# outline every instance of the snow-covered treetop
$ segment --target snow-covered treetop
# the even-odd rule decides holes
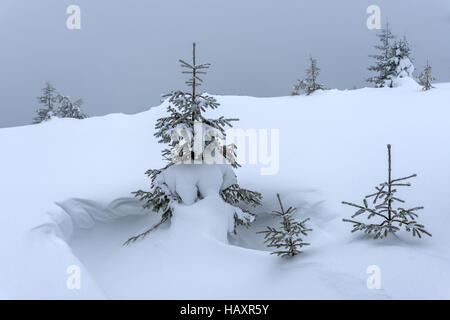
[[[392,65],[392,70],[394,70],[392,77],[395,78],[395,77],[399,78],[412,77],[415,69],[410,57],[411,51],[408,41],[404,38],[395,42],[392,47],[392,56],[389,61]]]
[[[174,129],[178,128],[182,128],[194,134],[194,128],[196,123],[201,123],[205,125],[210,129],[214,129],[220,132],[223,138],[225,135],[225,129],[227,126],[232,127],[231,122],[239,119],[227,119],[222,116],[218,118],[208,118],[203,114],[209,109],[214,109],[218,108],[219,104],[215,98],[205,93],[198,93],[197,89],[203,81],[199,75],[206,75],[206,69],[210,68],[210,64],[197,64],[196,59],[196,44],[193,42],[193,51],[192,64],[183,60],[179,60],[183,69],[182,73],[190,75],[186,83],[190,89],[188,93],[180,90],[173,91],[163,97],[168,98],[169,105],[167,109],[169,116],[158,119],[155,127],[156,131],[155,136],[159,138],[159,142],[168,144],[170,148],[163,150],[163,157],[170,161],[173,156],[173,148],[180,148],[178,139],[173,139],[174,135]],[[192,154],[190,159],[196,159],[194,152],[193,139],[190,139],[189,145],[183,147],[184,151],[189,150]],[[202,136],[202,146],[207,147],[205,136]],[[189,158],[186,152],[180,158]],[[204,135],[211,131],[203,130]],[[211,139],[210,143],[216,140]]]

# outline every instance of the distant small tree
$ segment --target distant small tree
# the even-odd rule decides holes
[[[58,95],[58,101],[60,105],[56,111],[56,116],[60,118],[68,118],[83,119],[89,117],[84,113],[82,112],[81,107],[83,103],[82,99],[79,99],[74,102],[71,101],[70,97],[62,95]]]
[[[392,65],[392,61],[393,53],[391,45],[391,40],[395,38],[390,29],[388,22],[385,28],[381,29],[381,32],[376,36],[380,39],[381,44],[374,46],[381,53],[373,55],[368,56],[376,60],[375,64],[369,67],[368,70],[372,71],[378,74],[372,77],[367,80],[369,82],[374,83],[375,87],[379,88],[392,86],[392,81],[391,79],[394,73],[394,69]]]
[[[57,93],[55,88],[48,82],[47,82],[45,87],[42,89],[43,95],[37,98],[39,103],[45,107],[37,109],[37,116],[33,119],[33,123],[40,123],[44,121],[47,121],[54,117],[61,118],[72,118],[83,119],[89,117],[81,111],[81,107],[83,102],[80,98],[74,102],[67,96]]]
[[[319,84],[317,80],[320,73],[320,69],[317,65],[317,60],[310,56],[310,67],[306,69],[306,78],[304,79],[298,80],[298,84],[294,85],[294,90],[292,95],[298,95],[299,88],[305,92],[307,96],[318,90],[324,90],[325,88],[323,85]]]
[[[419,84],[424,88],[421,88],[425,91],[427,91],[433,88],[434,88],[431,83],[433,81],[437,79],[431,75],[432,68],[429,64],[429,63],[427,60],[427,64],[424,69],[424,70],[419,76]]]
[[[391,174],[391,145],[387,144],[388,154],[388,181],[380,184],[379,187],[374,188],[378,191],[363,198],[363,205],[359,205],[344,201],[343,204],[357,208],[357,212],[351,217],[354,218],[362,214],[368,214],[367,219],[378,218],[381,222],[370,224],[366,224],[355,220],[343,219],[344,222],[348,222],[353,224],[353,228],[352,232],[361,231],[368,234],[374,234],[375,239],[386,237],[390,233],[398,232],[403,226],[406,231],[412,232],[413,237],[417,235],[420,239],[424,233],[429,236],[432,235],[425,230],[424,226],[416,222],[417,215],[417,211],[423,209],[423,207],[416,207],[409,209],[405,209],[402,207],[394,208],[395,203],[402,203],[406,202],[396,196],[397,191],[396,187],[411,186],[411,183],[405,181],[416,176],[416,174],[401,178],[396,179],[392,179]],[[369,207],[367,199],[373,199],[372,203],[373,207]]]
[[[284,208],[278,193],[277,196],[281,211],[273,211],[274,216],[281,218],[280,228],[276,228],[267,226],[265,231],[256,232],[264,235],[265,241],[268,247],[273,247],[282,250],[276,250],[270,254],[276,254],[283,257],[290,256],[294,256],[301,253],[300,248],[311,244],[303,242],[301,235],[307,236],[308,231],[309,232],[313,230],[308,228],[305,225],[309,218],[302,221],[297,221],[291,216],[296,210],[296,208],[290,207],[286,210]]]
[[[54,87],[48,82],[46,82],[46,86],[40,90],[42,91],[42,96],[37,97],[38,102],[44,107],[36,110],[37,116],[33,119],[33,123],[37,124],[51,119],[55,114],[54,110],[54,106],[57,101],[56,91]]]

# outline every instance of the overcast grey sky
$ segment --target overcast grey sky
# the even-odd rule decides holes
[[[366,28],[367,7],[373,4],[380,5],[383,24],[388,18],[395,34],[401,36],[406,35],[412,45],[414,61],[417,69],[422,69],[428,57],[440,82],[450,81],[450,0],[201,0],[70,0],[0,0],[0,127],[16,126],[30,123],[37,105],[35,98],[48,79],[59,91],[74,98],[82,97],[85,102],[84,109],[89,115],[101,115],[114,112],[135,113],[159,104],[160,95],[172,89],[180,89],[185,83],[180,71],[178,58],[190,59],[192,41],[197,41],[199,61],[212,63],[204,88],[208,93],[228,95],[277,96],[288,95],[295,80],[302,76],[310,54],[316,57],[322,70],[321,80],[329,88],[347,88],[367,86],[364,80],[370,75],[366,68],[371,62],[367,55],[374,52],[373,46],[376,42],[375,31]],[[81,7],[81,30],[66,29],[66,9],[71,3]]]

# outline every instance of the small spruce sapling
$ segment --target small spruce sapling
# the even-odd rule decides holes
[[[359,209],[351,216],[354,218],[363,214],[367,214],[367,219],[378,218],[379,222],[370,224],[348,219],[343,219],[344,222],[348,222],[353,224],[353,228],[352,232],[361,231],[367,234],[374,234],[374,239],[380,239],[387,236],[390,233],[394,234],[403,227],[407,231],[412,233],[413,237],[417,235],[420,239],[423,234],[431,236],[425,229],[424,225],[420,224],[416,221],[417,215],[417,211],[423,209],[423,207],[415,207],[410,209],[406,209],[402,207],[395,207],[395,203],[402,203],[406,202],[396,196],[398,187],[410,186],[412,185],[405,181],[417,176],[415,174],[402,178],[392,179],[391,174],[391,145],[387,144],[388,154],[388,180],[374,188],[378,191],[363,198],[363,205],[360,205],[344,201],[341,203]],[[370,198],[372,207],[370,207],[368,201]]]
[[[324,90],[325,88],[324,86],[318,83],[318,77],[320,73],[320,69],[317,65],[317,60],[310,56],[310,67],[306,69],[306,79],[298,80],[298,84],[294,85],[294,90],[291,95],[298,95],[299,88],[304,91],[307,96],[318,90]]]
[[[162,151],[162,157],[169,162],[163,169],[148,170],[146,174],[150,179],[150,191],[139,190],[132,193],[144,203],[144,207],[152,210],[157,213],[161,213],[161,218],[159,222],[142,233],[132,237],[125,242],[126,245],[143,238],[173,216],[175,204],[181,202],[181,198],[176,193],[172,192],[166,184],[159,181],[159,175],[173,165],[183,163],[195,163],[205,165],[205,150],[212,146],[216,154],[222,154],[230,163],[233,168],[238,168],[239,164],[235,160],[235,145],[222,145],[218,138],[207,139],[203,137],[205,143],[200,150],[196,150],[194,140],[188,137],[195,135],[195,123],[201,123],[209,130],[217,131],[219,136],[226,137],[225,127],[232,127],[232,122],[240,120],[222,117],[215,118],[207,118],[204,111],[217,109],[220,105],[214,97],[198,91],[198,87],[203,83],[201,75],[205,75],[211,64],[198,64],[196,60],[196,46],[193,42],[192,63],[179,60],[183,69],[182,73],[189,76],[186,84],[190,90],[186,92],[181,90],[173,91],[163,97],[168,98],[169,104],[167,108],[168,115],[157,120],[155,127],[155,137],[159,139],[158,142],[169,146]],[[261,205],[262,194],[242,188],[236,183],[220,191],[221,198],[227,203],[235,207],[234,220],[234,233],[238,225],[249,226],[255,215],[246,208]],[[174,132],[187,133],[187,139],[181,144],[179,139],[174,139]]]
[[[273,227],[267,226],[265,231],[256,232],[259,234],[264,234],[265,243],[266,243],[268,247],[272,247],[279,249],[271,253],[284,257],[291,257],[301,253],[300,248],[311,244],[303,242],[301,235],[307,236],[308,231],[309,232],[313,230],[308,228],[305,225],[309,218],[302,221],[297,221],[291,216],[296,210],[296,208],[290,207],[286,210],[284,208],[278,193],[277,197],[280,207],[280,211],[273,211],[273,216],[281,218],[281,227],[278,229]]]
[[[428,60],[427,62],[427,64],[424,69],[424,70],[419,76],[419,83],[422,87],[422,90],[427,91],[433,88],[434,88],[431,83],[432,81],[436,80],[434,76],[432,76],[431,72],[432,68],[429,64]]]

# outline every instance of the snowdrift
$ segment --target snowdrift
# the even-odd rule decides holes
[[[273,175],[259,175],[262,165],[246,164],[237,171],[239,184],[263,193],[264,202],[251,229],[240,229],[237,236],[227,235],[227,216],[223,214],[221,200],[212,195],[190,206],[180,205],[172,222],[127,248],[122,245],[125,240],[157,221],[157,217],[132,198],[130,193],[138,189],[148,189],[149,183],[144,173],[148,168],[162,168],[161,147],[153,136],[153,127],[157,118],[164,114],[165,104],[136,115],[115,114],[81,120],[59,119],[42,124],[0,130],[0,298],[54,298],[65,299],[94,298],[183,298],[324,299],[450,298],[450,254],[448,229],[450,225],[450,131],[448,124],[450,113],[450,84],[438,84],[430,92],[422,92],[415,83],[406,81],[398,87],[391,89],[328,90],[308,96],[268,98],[216,96],[221,105],[217,113],[242,119],[236,126],[243,129],[279,129],[279,171]],[[411,204],[425,206],[419,217],[434,237],[418,240],[405,233],[377,241],[350,232],[351,226],[341,222],[353,212],[339,203],[344,200],[357,202],[378,183],[386,180],[386,143],[393,145],[393,169],[396,176],[418,173],[412,187],[401,191],[401,196]],[[307,240],[312,243],[298,258],[288,260],[271,256],[263,244],[262,236],[254,233],[275,222],[269,213],[276,208],[275,193],[280,193],[285,204],[298,207],[298,218],[310,217],[313,231]],[[377,264],[381,271],[381,290],[367,289],[367,267]],[[66,286],[72,270],[69,266],[78,266],[81,286],[72,290]]]

